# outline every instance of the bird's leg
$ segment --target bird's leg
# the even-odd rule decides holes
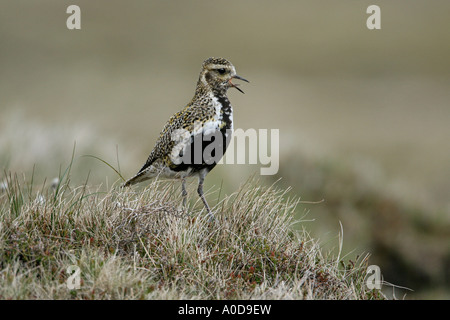
[[[204,196],[203,188],[203,184],[207,171],[205,170],[201,170],[199,176],[199,183],[197,191],[206,208],[207,209],[210,222],[214,221],[214,217],[207,202],[205,197]]]
[[[187,208],[186,207],[187,196],[188,194],[186,190],[186,182],[185,178],[182,178],[181,183],[182,190],[183,204],[183,209]]]

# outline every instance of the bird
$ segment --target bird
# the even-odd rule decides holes
[[[236,70],[232,63],[226,59],[218,57],[210,57],[203,62],[193,98],[184,108],[173,115],[164,126],[152,150],[145,163],[138,172],[121,186],[126,187],[157,177],[181,180],[181,189],[184,207],[188,193],[186,189],[186,178],[198,176],[197,192],[205,207],[210,220],[215,219],[204,195],[203,188],[205,177],[213,169],[224,154],[231,140],[233,129],[233,108],[227,96],[228,88],[236,88],[240,93],[245,93],[231,80],[235,79],[250,82],[244,78],[236,74]]]

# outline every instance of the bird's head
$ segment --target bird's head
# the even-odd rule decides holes
[[[223,58],[215,58],[211,57],[213,58],[209,58],[203,62],[202,68],[199,79],[199,85],[214,92],[221,93],[226,93],[229,87],[235,88],[242,93],[244,93],[239,87],[238,89],[238,84],[235,84],[231,81],[234,79],[238,79],[249,83],[249,81],[237,75],[235,68],[229,61]]]

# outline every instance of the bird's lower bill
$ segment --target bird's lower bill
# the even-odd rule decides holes
[[[244,91],[239,88],[238,89],[239,84],[235,84],[230,81],[234,78],[234,79],[238,79],[246,82],[250,82],[244,78],[237,75],[236,75],[234,76],[233,77],[233,78],[228,81],[229,87],[235,88],[236,89],[242,93],[244,94]]]

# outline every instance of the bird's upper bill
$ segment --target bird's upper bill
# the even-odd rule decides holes
[[[239,84],[235,84],[230,80],[234,79],[238,79],[246,82],[249,83],[249,81],[242,77],[237,75],[234,75],[228,82],[231,88],[232,87],[236,89],[242,93],[244,94],[244,91],[239,88],[238,89]]]

